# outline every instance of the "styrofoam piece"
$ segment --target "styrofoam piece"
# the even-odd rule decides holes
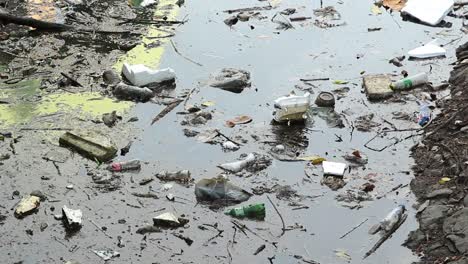
[[[131,65],[124,63],[122,70],[123,75],[135,86],[144,86],[153,83],[158,83],[170,80],[175,79],[175,72],[172,68],[168,68],[157,70],[151,69],[144,65],[140,64],[135,65]]]
[[[454,0],[409,0],[401,11],[402,13],[407,14],[416,18],[423,22],[428,24],[434,26],[440,23],[444,18],[453,8],[454,4]]]
[[[438,41],[439,40],[435,39],[424,45],[409,51],[408,54],[410,57],[417,58],[428,58],[441,56],[445,56],[446,52],[446,51],[443,47],[439,46]]]
[[[146,7],[157,3],[157,1],[155,0],[143,0],[140,4],[141,7]]]
[[[310,93],[307,93],[302,96],[291,95],[283,97],[278,98],[274,101],[274,105],[277,110],[276,110],[274,118],[277,122],[285,121],[295,119],[302,119],[304,115],[310,107]]]
[[[345,170],[347,165],[344,163],[333,162],[327,161],[323,161],[322,164],[324,175],[329,175],[343,177]]]

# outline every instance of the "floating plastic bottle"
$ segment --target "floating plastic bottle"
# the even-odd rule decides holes
[[[265,218],[265,206],[262,202],[258,204],[253,204],[246,206],[234,208],[229,210],[225,212],[226,215],[230,215],[234,217],[241,218],[251,218],[255,219],[262,220]]]
[[[418,124],[421,126],[425,126],[431,119],[431,111],[428,104],[424,103],[422,103],[420,107],[420,111],[418,117]]]
[[[123,162],[115,162],[108,166],[108,170],[116,172],[128,171],[133,170],[137,170],[141,169],[141,165],[140,160],[135,160],[137,159]]]
[[[403,79],[396,82],[391,85],[391,88],[395,90],[403,90],[408,89],[424,84],[428,82],[428,77],[426,73],[420,73],[415,75],[414,75]]]

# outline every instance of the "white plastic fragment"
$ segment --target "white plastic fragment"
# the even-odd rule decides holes
[[[65,224],[68,229],[77,229],[81,228],[82,224],[82,211],[78,209],[75,210],[67,207],[65,204],[62,209],[63,221],[64,219]]]
[[[408,54],[410,57],[417,58],[428,58],[441,56],[445,56],[446,54],[446,50],[438,44],[438,39],[435,39],[424,45],[409,51]]]
[[[93,251],[96,255],[100,257],[105,261],[110,260],[112,258],[120,256],[120,253],[116,251],[108,249],[104,250],[93,250]]]
[[[454,4],[454,0],[409,0],[401,11],[402,13],[407,14],[420,20],[420,21],[428,24],[434,26],[440,23],[444,18],[453,8]]]
[[[143,0],[140,4],[141,7],[146,7],[157,3],[157,1],[155,0]]]
[[[239,149],[239,146],[236,144],[230,141],[227,141],[222,144],[223,149],[228,150],[232,150],[234,151]]]
[[[233,172],[239,172],[241,171],[247,166],[251,163],[255,161],[255,155],[252,153],[251,153],[247,155],[247,156],[244,160],[228,163],[223,164],[219,166],[221,168],[228,171]]]
[[[307,93],[302,96],[291,95],[283,97],[277,98],[274,102],[274,106],[276,109],[274,116],[275,121],[279,122],[293,120],[300,120],[305,119],[306,115],[305,114],[310,106],[310,93]]]
[[[158,83],[166,81],[175,79],[175,72],[172,68],[168,68],[157,70],[151,69],[144,65],[140,64],[135,65],[131,65],[124,63],[122,70],[123,75],[135,86],[144,86],[153,83]]]
[[[170,212],[167,212],[153,218],[153,221],[154,225],[161,226],[180,225],[180,223],[177,216]]]
[[[333,162],[327,161],[323,161],[322,164],[324,175],[338,176],[341,177],[343,176],[347,165],[344,163]]]

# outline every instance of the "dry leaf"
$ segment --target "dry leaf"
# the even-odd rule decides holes
[[[383,0],[383,4],[384,6],[389,8],[393,10],[400,11],[406,4],[407,0]]]
[[[248,123],[252,121],[252,118],[248,116],[244,115],[242,115],[226,121],[226,126],[229,127],[233,127],[238,124],[244,124]]]

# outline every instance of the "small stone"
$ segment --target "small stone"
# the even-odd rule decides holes
[[[466,207],[468,207],[468,195],[466,195],[463,201],[463,205]]]
[[[453,192],[453,191],[447,188],[443,188],[445,189],[441,189],[433,191],[426,195],[426,198],[429,199],[437,198],[446,197],[450,196]]]
[[[41,223],[40,226],[40,231],[43,232],[48,226],[48,224],[46,223]]]
[[[74,185],[72,184],[68,185],[65,187],[70,190],[74,188]]]

